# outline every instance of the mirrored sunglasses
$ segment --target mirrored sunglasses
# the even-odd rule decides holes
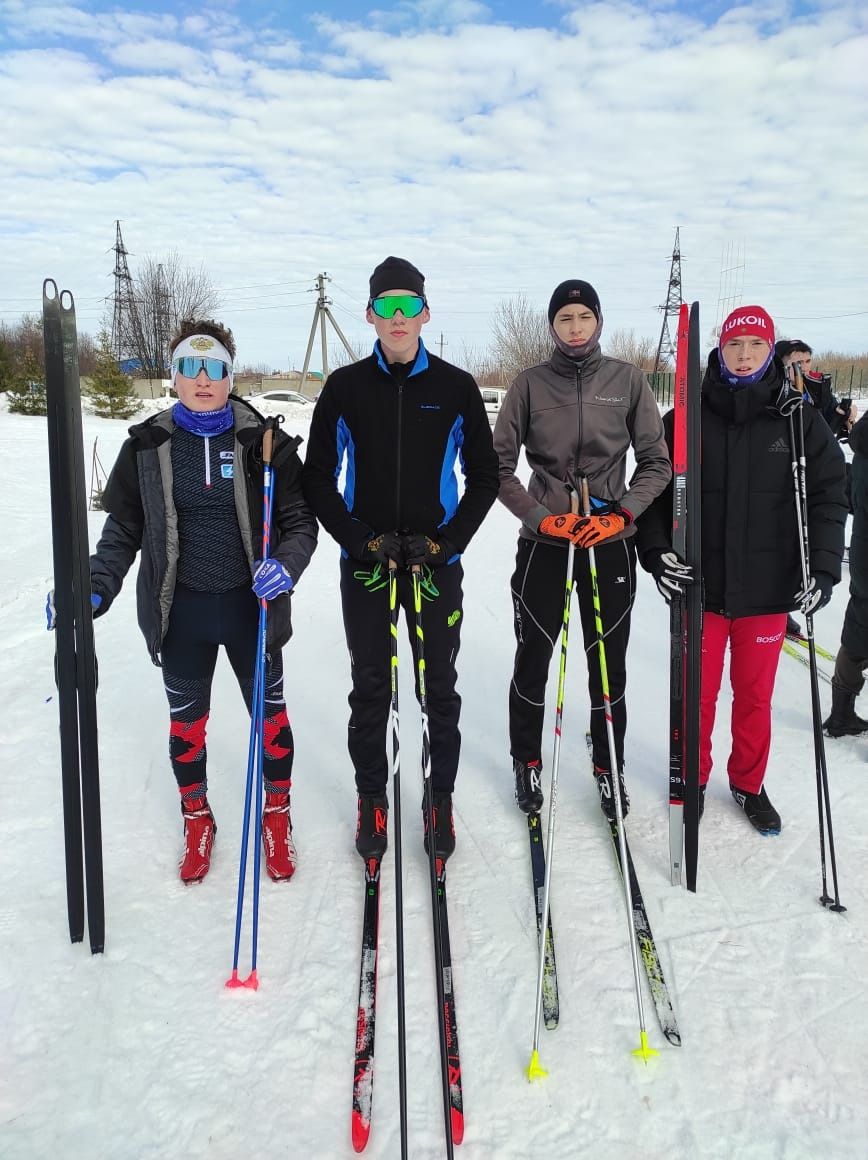
[[[192,379],[196,377],[203,368],[210,381],[219,381],[229,377],[232,368],[220,359],[195,356],[185,356],[172,361],[173,369],[184,376]]]
[[[386,319],[392,319],[399,310],[405,318],[413,318],[418,316],[423,310],[427,304],[424,296],[412,295],[385,295],[371,299],[369,303],[370,307],[377,316]]]

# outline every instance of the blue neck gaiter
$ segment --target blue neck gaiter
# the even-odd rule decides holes
[[[172,407],[172,417],[175,424],[186,431],[202,437],[209,437],[221,434],[231,429],[234,423],[234,416],[231,404],[227,403],[224,408],[215,411],[195,412],[185,407],[182,403],[178,402]]]
[[[733,374],[726,365],[721,351],[718,347],[717,353],[721,377],[724,383],[734,390],[754,384],[760,381],[765,374],[774,357],[774,348],[770,350],[767,358],[761,367],[753,374],[740,376]]]

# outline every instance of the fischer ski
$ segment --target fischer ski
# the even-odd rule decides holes
[[[810,651],[810,643],[807,637],[800,636],[796,637],[787,634],[785,639],[792,644],[805,650],[806,653]],[[836,655],[832,653],[814,641],[814,647],[816,655],[834,664],[837,659]]]
[[[669,821],[670,881],[673,886],[681,883],[684,845],[684,762],[686,615],[685,596],[672,596],[670,604],[670,719],[669,742]],[[687,386],[688,309],[685,303],[680,308],[677,337],[672,461],[673,481],[672,545],[679,558],[686,560],[688,457],[687,437],[689,400]]]
[[[367,1144],[370,1133],[373,1093],[373,1078],[376,1002],[380,883],[381,864],[379,858],[366,859],[362,943],[357,1016],[351,1123],[352,1144],[356,1152],[361,1152]]]
[[[464,1133],[464,1117],[462,1084],[453,975],[448,920],[445,873],[446,865],[445,860],[438,858],[436,862],[438,907],[440,920],[444,1003],[442,1015],[445,1028],[448,1069],[450,1111],[452,1142],[457,1145],[462,1144]]]
[[[545,857],[540,816],[538,813],[529,813],[527,817],[536,918],[538,938],[542,938],[542,922],[545,868]],[[543,1018],[547,1029],[555,1029],[559,1024],[559,1001],[553,930],[550,910],[545,935],[545,956],[543,980]]]
[[[675,1046],[681,1046],[681,1036],[648,917],[629,846],[625,836],[637,945],[645,971],[660,1027],[666,1039]],[[609,826],[616,859],[620,871],[620,857],[617,824],[610,821]]]
[[[71,293],[61,293],[49,278],[43,284],[43,330],[45,355],[56,626],[55,672],[58,690],[69,934],[73,943],[83,940],[85,905],[91,953],[102,953],[105,940],[104,900],[96,700],[96,665],[91,598],[88,533],[75,308]]]
[[[681,1035],[651,927],[625,830],[624,836],[637,947],[645,972],[660,1028],[668,1042],[675,1046],[681,1046]],[[621,873],[621,863],[617,822],[608,820],[603,814],[604,819],[609,827],[616,862]],[[585,734],[589,757],[593,760],[592,740],[590,734]]]
[[[808,669],[810,669],[810,660],[809,653],[805,650],[800,650],[796,645],[792,638],[787,637],[783,643],[783,652],[788,655]],[[817,670],[818,676],[828,684],[832,685],[832,676],[826,671],[821,666],[817,665]],[[816,648],[817,653],[821,655],[827,654],[820,654],[820,649]]]

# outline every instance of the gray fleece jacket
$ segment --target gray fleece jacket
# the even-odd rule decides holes
[[[556,348],[549,361],[521,373],[511,385],[501,407],[494,432],[494,446],[499,458],[500,501],[522,521],[521,536],[550,543],[554,542],[536,531],[543,517],[570,511],[567,481],[586,475],[591,496],[604,501],[618,501],[635,520],[665,488],[672,475],[660,414],[644,372],[629,363],[603,355],[598,346],[581,361],[572,360]],[[532,474],[527,489],[519,479],[515,471],[523,445]],[[637,465],[627,487],[626,483],[626,456],[632,444]],[[617,539],[633,535],[636,529],[631,522]]]

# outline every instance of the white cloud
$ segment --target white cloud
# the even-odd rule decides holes
[[[96,18],[69,8],[89,55],[54,48],[46,30],[60,10],[5,3],[17,48],[0,55],[0,105],[8,115],[0,149],[0,214],[5,274],[0,304],[37,296],[42,277],[51,272],[95,303],[109,291],[114,218],[123,218],[126,243],[137,255],[177,249],[192,262],[204,261],[218,284],[309,283],[324,268],[336,278],[335,305],[361,312],[369,269],[388,252],[405,251],[428,274],[437,332],[442,328],[456,354],[464,341],[485,347],[491,313],[498,300],[520,290],[542,306],[561,277],[587,276],[602,294],[608,327],[658,333],[674,225],[681,225],[686,295],[701,298],[708,328],[716,312],[722,250],[730,242],[745,243],[744,294],[783,316],[818,315],[814,344],[865,348],[865,320],[827,317],[868,309],[864,256],[868,249],[864,194],[868,184],[868,18],[855,3],[823,8],[811,16],[758,26],[746,8],[732,11],[709,28],[674,11],[603,2],[569,10],[556,29],[520,29],[482,22],[471,6],[455,27],[396,33],[321,18],[316,48],[218,12],[180,20],[135,11]],[[260,303],[226,293],[225,313],[252,361],[301,361],[313,300],[266,290]],[[338,313],[351,338],[368,334],[366,326]]]

